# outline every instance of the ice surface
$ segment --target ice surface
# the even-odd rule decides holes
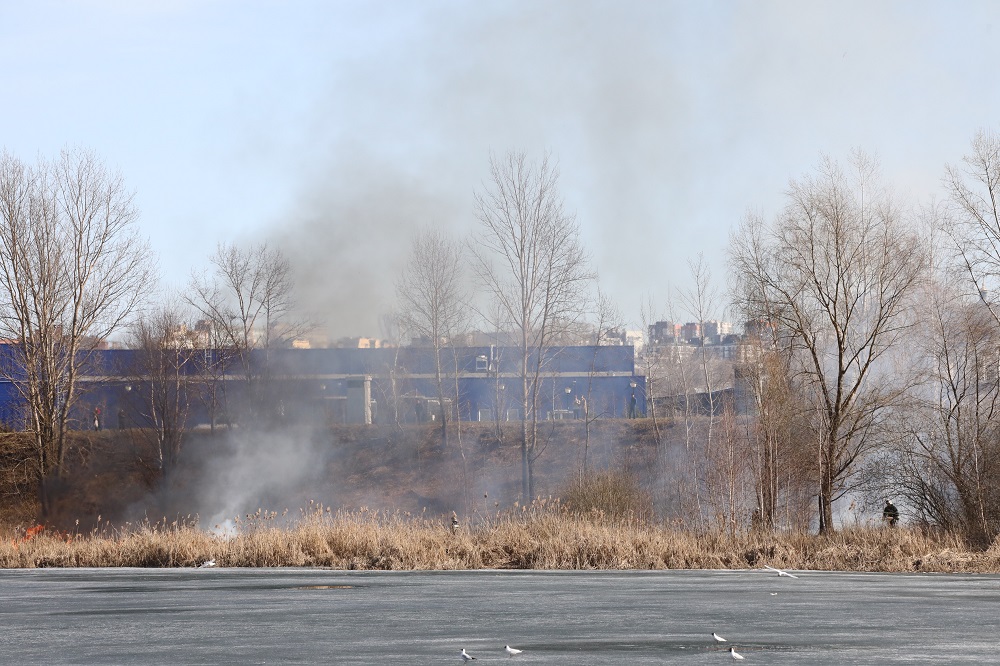
[[[0,664],[460,664],[459,651],[465,647],[480,663],[563,664],[732,664],[727,648],[734,645],[748,664],[950,664],[993,661],[996,640],[1000,635],[1000,577],[988,575],[798,573],[795,580],[766,571],[577,572],[348,572],[319,570],[205,569],[143,570],[138,569],[0,570]],[[525,652],[510,659],[503,645],[512,644]],[[713,640],[714,631],[730,640],[724,645]]]

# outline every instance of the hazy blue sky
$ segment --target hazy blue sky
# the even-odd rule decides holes
[[[688,259],[703,251],[722,285],[728,233],[749,209],[775,214],[789,179],[812,169],[823,152],[841,159],[856,147],[879,154],[887,178],[914,202],[937,196],[944,164],[958,161],[979,128],[999,129],[1000,2],[847,1],[534,2],[373,2],[222,0],[84,0],[73,2],[0,0],[0,145],[27,161],[75,145],[93,148],[136,190],[143,222],[167,283],[182,285],[192,270],[202,268],[219,241],[268,238],[281,244],[297,262],[304,296],[330,315],[334,334],[378,335],[377,316],[392,305],[392,282],[418,225],[438,223],[462,235],[475,231],[472,193],[484,183],[490,151],[552,152],[559,162],[566,208],[575,211],[605,288],[633,321],[646,294],[662,304],[669,285],[685,285]]]

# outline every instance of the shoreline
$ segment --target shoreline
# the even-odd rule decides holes
[[[235,534],[217,535],[203,529],[195,522],[146,524],[103,529],[76,535],[36,529],[4,536],[0,542],[0,569],[63,567],[84,568],[195,568],[210,560],[220,567],[304,567],[340,570],[403,571],[540,570],[563,571],[751,570],[772,567],[779,570],[890,573],[1000,573],[1000,545],[975,551],[953,535],[928,533],[911,527],[848,527],[827,536],[799,533],[697,533],[629,520],[575,515],[556,510],[534,510],[500,515],[470,527],[453,530],[441,522],[397,514],[361,511],[332,513],[321,510],[281,525],[276,514],[259,512],[237,522]]]

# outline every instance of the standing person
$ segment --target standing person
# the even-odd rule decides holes
[[[883,519],[890,527],[894,527],[897,523],[899,519],[899,511],[891,501],[887,500],[883,513]]]
[[[633,390],[629,401],[628,418],[632,419],[636,419],[636,396]]]
[[[101,415],[101,411],[99,407],[94,409],[94,421],[93,423],[95,431],[100,431],[101,427],[100,417]]]

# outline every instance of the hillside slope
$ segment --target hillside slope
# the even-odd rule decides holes
[[[339,426],[321,430],[290,428],[265,432],[230,430],[189,433],[179,463],[169,475],[163,476],[147,435],[138,429],[75,433],[66,478],[59,483],[55,510],[43,522],[60,529],[85,531],[97,524],[196,518],[207,528],[258,509],[296,512],[315,503],[334,508],[379,510],[438,515],[454,511],[464,517],[508,507],[519,500],[521,474],[517,424],[505,424],[499,432],[493,423],[452,424],[448,449],[439,448],[438,431],[433,425],[383,426]],[[536,495],[556,496],[582,467],[585,451],[589,468],[629,470],[643,483],[649,483],[655,447],[652,425],[646,420],[609,420],[592,423],[589,444],[582,421],[546,422],[540,428],[539,457],[535,465]],[[0,442],[0,524],[10,527],[42,521],[24,458],[27,452],[24,434],[8,433]]]

